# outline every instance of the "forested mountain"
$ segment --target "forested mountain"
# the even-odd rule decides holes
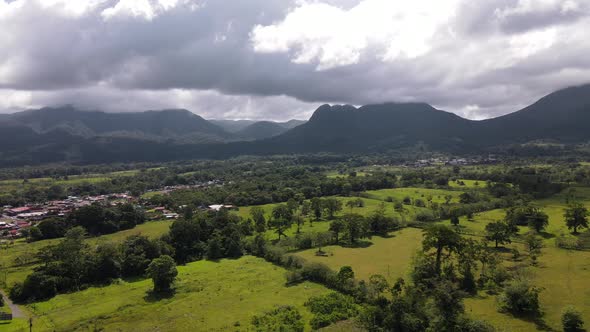
[[[273,137],[281,134],[289,130],[289,128],[285,127],[279,123],[267,121],[260,121],[252,124],[237,132],[236,131],[236,135],[246,140],[255,140]]]
[[[42,134],[57,130],[64,131],[73,135],[87,138],[96,137],[121,137],[162,141],[171,139],[180,143],[201,143],[218,142],[231,140],[234,136],[197,115],[185,110],[169,110],[126,113],[108,113],[96,111],[80,111],[70,106],[58,108],[45,108],[21,112],[13,114],[4,120],[31,128],[36,132]]]
[[[261,121],[245,120],[209,120],[210,122],[219,126],[226,130],[228,132],[235,134],[239,139],[246,140],[254,140],[274,137],[300,125],[307,121],[293,119],[286,122]]]
[[[561,90],[546,96],[530,106],[511,114],[483,121],[468,120],[451,113],[438,110],[425,103],[389,103],[359,107],[324,105],[318,108],[309,121],[289,130],[278,128],[296,123],[283,124],[268,122],[252,123],[232,134],[185,110],[154,111],[141,113],[122,113],[82,112],[69,108],[36,110],[18,113],[0,118],[0,141],[9,143],[0,145],[0,165],[17,165],[61,161],[92,163],[120,161],[152,161],[199,158],[222,158],[246,154],[268,154],[326,152],[352,153],[382,152],[404,149],[421,149],[458,153],[477,153],[499,148],[533,142],[586,143],[590,140],[590,131],[586,128],[590,120],[590,85]],[[265,138],[249,142],[235,141]]]
[[[231,133],[235,133],[242,130],[247,127],[257,122],[258,121],[252,120],[228,120],[220,119],[218,120],[207,120],[210,122],[222,128],[226,131]]]

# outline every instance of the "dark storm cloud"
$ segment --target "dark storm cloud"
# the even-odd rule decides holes
[[[267,0],[236,1],[232,0],[187,1],[130,0],[98,0],[74,2],[63,0],[20,0],[10,3],[0,0],[0,112],[30,107],[72,103],[84,108],[128,111],[182,106],[207,117],[258,118],[282,119],[307,116],[319,103],[348,103],[356,105],[389,101],[426,101],[442,109],[477,118],[493,116],[515,110],[556,89],[590,80],[589,42],[584,33],[590,26],[588,1],[526,0],[466,1],[446,0],[434,3],[423,0],[397,4],[384,0],[275,1]]]

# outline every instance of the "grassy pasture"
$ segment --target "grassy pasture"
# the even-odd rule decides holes
[[[473,180],[461,179],[457,179],[457,181],[451,181],[449,181],[449,187],[454,188],[485,188],[486,186],[486,182],[484,181]],[[459,185],[458,181],[462,181],[465,185]]]
[[[53,185],[72,186],[87,183],[93,184],[94,183],[99,183],[109,181],[114,178],[119,177],[133,176],[139,173],[139,170],[129,170],[125,171],[120,171],[102,174],[95,174],[73,175],[68,177],[68,179],[55,179],[47,177],[43,178],[32,178],[25,181],[21,179],[0,180],[0,192],[9,191],[27,188],[32,186],[45,187],[49,187]]]
[[[406,228],[404,229],[390,233],[390,237],[373,237],[370,240],[371,244],[365,248],[350,248],[338,246],[328,246],[321,249],[329,253],[329,256],[315,256],[316,249],[311,249],[303,251],[297,253],[297,255],[304,258],[309,261],[324,263],[337,272],[343,266],[347,265],[352,267],[356,278],[361,279],[368,280],[371,275],[376,274],[382,274],[388,281],[393,282],[400,277],[407,277],[414,253],[420,248],[422,236],[422,231],[414,228]]]
[[[395,188],[393,189],[386,189],[370,191],[365,192],[369,198],[385,201],[389,197],[401,202],[405,197],[409,197],[413,200],[418,198],[427,201],[427,197],[432,197],[432,202],[444,203],[446,195],[452,195],[451,203],[459,203],[459,197],[463,192],[458,191],[439,189],[415,188]]]
[[[544,246],[539,261],[539,267],[533,267],[527,268],[532,276],[532,283],[544,289],[540,295],[541,307],[544,312],[543,321],[550,328],[557,330],[561,328],[560,317],[562,309],[568,305],[574,305],[581,311],[586,322],[590,322],[590,292],[588,280],[590,280],[590,251],[575,251],[558,248],[555,244],[555,235],[571,233],[565,225],[563,214],[566,207],[565,200],[565,191],[550,198],[533,202],[549,215],[549,224],[544,235]],[[516,318],[497,312],[495,296],[483,295],[481,297],[466,299],[466,310],[475,316],[487,320],[501,330],[508,331],[528,331],[535,330],[539,327],[533,322]],[[470,230],[483,233],[488,222],[504,219],[505,210],[493,210],[476,215],[472,223],[461,217],[460,225]],[[590,208],[590,188],[576,188],[577,197],[584,201],[585,205]],[[516,247],[522,252],[526,252],[522,245],[514,243],[506,247]],[[520,233],[523,234],[528,231],[527,227],[520,227]]]
[[[19,239],[11,245],[4,245],[0,246],[0,265],[3,269],[8,266],[7,272],[5,276],[0,273],[0,281],[5,281],[8,286],[12,285],[15,282],[24,280],[28,274],[30,274],[35,266],[35,264],[30,264],[22,266],[16,266],[15,259],[20,256],[24,256],[31,257],[40,249],[49,245],[58,243],[60,239],[45,240],[28,243],[23,239]],[[160,236],[167,232],[172,222],[170,221],[153,221],[139,225],[132,229],[97,237],[87,239],[88,244],[94,244],[102,242],[122,242],[126,237],[136,234],[141,234],[150,237],[155,238]],[[6,280],[3,279],[6,275]]]
[[[312,316],[303,305],[310,296],[323,294],[329,291],[321,285],[306,282],[295,286],[285,287],[285,270],[258,258],[247,256],[237,260],[223,260],[219,262],[201,261],[178,267],[179,273],[176,285],[176,293],[172,298],[156,299],[147,294],[152,286],[151,280],[125,281],[105,287],[90,288],[76,293],[59,295],[51,300],[27,306],[36,316],[36,331],[85,331],[102,328],[106,331],[217,331],[248,330],[252,316],[270,310],[279,305],[292,305],[298,308],[307,324]]]

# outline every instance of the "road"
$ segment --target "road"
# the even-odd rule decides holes
[[[14,304],[2,290],[0,290],[0,295],[3,297],[5,305],[7,305],[11,310],[13,318],[24,318],[26,317],[23,312],[18,305]]]

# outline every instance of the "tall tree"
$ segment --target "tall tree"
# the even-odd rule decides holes
[[[146,271],[148,276],[152,279],[154,285],[153,292],[162,292],[169,291],[173,282],[178,274],[175,262],[170,256],[165,255],[155,258],[149,265]]]
[[[495,242],[495,247],[498,248],[498,244],[511,243],[510,237],[512,236],[511,229],[510,225],[504,221],[498,221],[492,222],[487,224],[485,228],[486,234],[486,239]]]
[[[251,208],[249,213],[251,217],[254,222],[255,228],[257,232],[264,232],[266,229],[266,220],[264,215],[265,213],[263,208],[259,206],[255,206]]]
[[[342,210],[342,202],[335,198],[332,197],[324,199],[323,204],[325,210],[328,215],[328,219],[334,219],[334,217],[335,213]]]
[[[311,208],[313,211],[316,221],[319,221],[322,216],[323,210],[323,200],[320,198],[316,197],[311,200]]]
[[[368,226],[366,220],[363,216],[356,214],[348,214],[343,217],[345,234],[350,242],[350,244],[354,244],[359,238],[363,238],[367,236],[368,230]]]
[[[344,231],[345,226],[343,222],[340,220],[335,220],[330,223],[329,230],[330,231],[334,233],[335,239],[336,244],[339,244],[339,234]]]
[[[572,202],[565,211],[564,216],[566,224],[569,229],[573,229],[573,234],[578,234],[578,228],[588,228],[589,226],[588,221],[588,217],[589,213],[587,208],[579,202]]]
[[[452,229],[447,226],[440,224],[436,224],[424,230],[423,246],[423,250],[427,251],[431,249],[435,249],[436,255],[435,265],[436,273],[440,275],[441,267],[441,263],[443,251],[446,250],[450,253],[457,250],[461,244],[461,236]]]

